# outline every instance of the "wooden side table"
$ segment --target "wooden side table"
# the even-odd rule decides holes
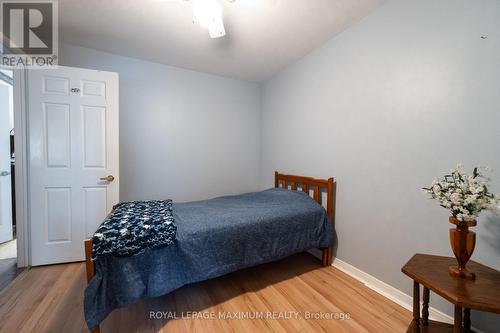
[[[456,258],[421,254],[416,254],[402,267],[402,272],[414,280],[413,297],[413,319],[406,333],[439,332],[464,333],[471,332],[470,309],[500,314],[500,272],[491,268],[472,261],[468,263],[467,268],[476,273],[476,280],[472,281],[450,277],[447,267],[456,265]],[[454,304],[454,325],[429,320],[429,306],[430,290]],[[420,285],[423,285],[423,300],[422,313],[420,313]]]

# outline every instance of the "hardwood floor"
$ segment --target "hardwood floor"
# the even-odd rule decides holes
[[[186,286],[165,296],[147,300],[113,312],[101,325],[102,333],[115,332],[384,332],[405,332],[411,320],[411,313],[361,284],[333,267],[321,267],[320,261],[309,254],[296,255],[276,263],[267,264],[233,273],[219,278]],[[85,275],[83,262],[32,268],[22,275],[0,295],[0,332],[86,332],[82,304]],[[331,313],[348,313],[350,318],[342,320],[315,318],[306,318],[307,313],[335,316]],[[177,317],[177,319],[149,319],[152,311],[156,317]],[[242,319],[231,318],[233,315],[248,316]],[[261,319],[251,318],[260,315]],[[226,319],[218,318],[225,315]]]
[[[0,259],[0,291],[7,287],[24,269],[17,268],[17,258],[7,258],[5,259]]]

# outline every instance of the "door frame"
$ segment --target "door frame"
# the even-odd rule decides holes
[[[27,71],[23,69],[15,69],[13,73],[14,82],[13,87],[14,130],[15,170],[16,229],[17,249],[17,267],[26,267],[31,264],[29,224],[28,185],[28,153],[27,144],[28,140],[27,123],[27,91],[26,87],[27,81]]]

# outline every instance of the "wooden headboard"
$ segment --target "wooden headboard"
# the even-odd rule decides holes
[[[310,189],[314,190],[312,197],[318,204],[322,204],[322,190],[326,189],[327,196],[326,209],[328,217],[331,223],[333,223],[334,215],[334,187],[335,181],[333,177],[328,179],[318,179],[310,177],[282,174],[277,171],[275,173],[275,188],[284,188],[296,191],[300,188],[305,193],[310,194]]]
[[[322,190],[326,188],[327,197],[326,210],[330,223],[334,223],[334,203],[335,187],[334,189],[335,182],[333,177],[328,179],[318,179],[310,177],[282,174],[276,171],[275,174],[275,188],[282,188],[289,189],[293,191],[297,191],[299,187],[304,193],[310,195],[310,190],[312,187],[313,193],[312,198],[321,205],[322,203]],[[322,266],[329,266],[332,264],[333,254],[333,250],[331,246],[326,248],[321,248],[322,252]]]

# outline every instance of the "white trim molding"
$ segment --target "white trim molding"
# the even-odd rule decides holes
[[[27,139],[26,96],[27,92],[26,87],[26,70],[14,70],[13,99],[14,112],[15,146],[15,179],[16,221],[17,255],[17,263],[18,267],[25,267],[30,265],[30,243],[28,217],[28,208],[27,195],[28,191],[27,176]]]
[[[359,269],[335,257],[333,260],[332,266],[354,278],[373,290],[408,310],[413,311],[413,301],[412,297],[395,288]],[[429,307],[429,317],[433,320],[449,323],[453,323],[453,318],[450,316],[432,307]]]
[[[395,288],[365,272],[337,258],[333,258],[332,266],[336,268],[359,281],[369,288],[408,310],[413,312],[413,301],[412,297]],[[452,324],[454,321],[452,317],[430,306],[429,309],[429,317],[433,320]],[[474,332],[481,333],[483,332],[473,327]]]

